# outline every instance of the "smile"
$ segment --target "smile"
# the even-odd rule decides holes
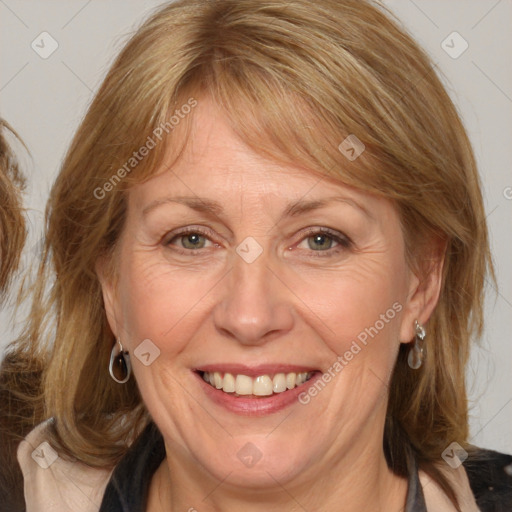
[[[307,382],[313,376],[314,372],[305,372],[297,373],[293,372],[287,373],[266,374],[254,377],[241,374],[223,373],[216,371],[205,371],[200,373],[204,381],[216,389],[235,396],[269,396],[291,390]]]
[[[313,385],[322,375],[321,371],[310,366],[283,364],[273,364],[249,365],[225,363],[212,363],[192,369],[198,384],[207,399],[223,409],[238,415],[259,416],[276,413],[294,405],[303,406],[297,399],[306,387]]]

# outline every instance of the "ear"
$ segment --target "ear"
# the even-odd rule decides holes
[[[95,267],[96,273],[98,277],[102,291],[106,314],[109,325],[115,337],[119,337],[119,324],[117,320],[119,316],[117,309],[118,305],[117,296],[117,287],[112,265],[111,257],[101,256],[96,262]]]
[[[415,334],[414,322],[416,320],[422,325],[426,324],[437,304],[439,299],[443,277],[443,269],[447,245],[447,241],[438,238],[431,240],[427,247],[426,256],[419,255],[416,259],[416,270],[410,269],[410,274],[408,294],[402,317],[400,331],[400,342],[404,343],[408,343],[414,338]]]

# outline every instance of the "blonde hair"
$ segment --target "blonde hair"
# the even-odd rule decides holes
[[[400,216],[410,264],[425,274],[434,236],[446,242],[441,295],[427,326],[426,361],[420,371],[409,370],[403,344],[391,383],[384,443],[389,463],[397,473],[405,474],[406,452],[414,451],[423,469],[433,475],[455,503],[455,496],[435,465],[444,449],[455,439],[464,447],[468,436],[467,407],[464,376],[471,338],[481,334],[484,275],[492,268],[479,179],[470,143],[459,117],[429,58],[383,7],[358,0],[218,0],[210,2],[181,0],[163,7],[141,26],[114,62],[74,138],[48,201],[47,243],[30,326],[25,336],[46,361],[43,396],[47,417],[54,417],[55,440],[73,456],[93,466],[114,465],[149,419],[133,379],[124,386],[114,383],[106,370],[114,338],[107,322],[95,265],[99,258],[109,258],[115,275],[115,250],[126,212],[126,190],[153,175],[163,162],[164,150],[177,160],[187,140],[194,111],[180,118],[179,124],[169,128],[169,119],[182,105],[210,96],[222,109],[235,132],[258,153],[330,176],[393,201]],[[366,145],[365,153],[350,163],[337,147],[351,133]],[[126,167],[134,153],[157,134],[163,135],[143,160]]]
[[[1,299],[14,273],[18,267],[22,250],[26,236],[25,221],[21,201],[21,193],[25,184],[24,179],[19,170],[16,158],[4,135],[9,134],[17,138],[16,133],[5,120],[0,119],[0,297]]]

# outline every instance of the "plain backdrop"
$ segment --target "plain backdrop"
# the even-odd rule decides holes
[[[390,0],[383,3],[393,10],[406,28],[430,54],[463,118],[475,150],[483,182],[486,208],[498,278],[498,290],[488,283],[485,332],[482,340],[476,340],[467,377],[471,408],[471,442],[480,446],[512,453],[512,274],[512,69],[510,57],[512,50],[512,0]],[[29,148],[32,157],[22,161],[28,184],[25,199],[31,231],[22,262],[26,266],[38,259],[45,203],[66,149],[79,122],[114,57],[135,28],[161,1],[96,0],[30,0],[0,0],[0,116],[12,124]],[[20,321],[12,318],[13,305],[8,303],[0,314],[0,350],[13,339],[20,326]]]

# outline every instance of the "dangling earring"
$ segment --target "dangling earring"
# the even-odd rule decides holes
[[[416,329],[415,339],[412,346],[409,351],[408,356],[408,364],[412,369],[416,369],[420,368],[423,362],[425,355],[424,353],[423,342],[426,336],[425,328],[415,319],[415,331]]]
[[[109,366],[109,372],[112,379],[118,383],[123,384],[127,382],[131,375],[131,366],[129,353],[123,350],[123,347],[119,338],[118,338],[111,351]],[[121,375],[120,379],[116,375],[116,373]]]

